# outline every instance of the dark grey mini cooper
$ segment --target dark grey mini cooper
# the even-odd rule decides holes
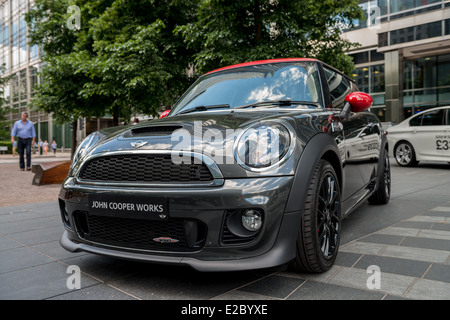
[[[324,272],[332,266],[338,253],[343,217],[367,200],[373,204],[386,204],[390,197],[390,169],[386,137],[376,116],[366,110],[372,105],[372,98],[358,91],[354,82],[332,67],[313,59],[278,59],[246,63],[215,70],[200,77],[178,101],[167,117],[133,126],[112,128],[90,134],[77,149],[68,177],[63,184],[59,197],[60,210],[65,230],[60,244],[71,252],[82,251],[119,258],[159,263],[182,264],[204,271],[224,271],[264,268],[289,263],[297,271]]]

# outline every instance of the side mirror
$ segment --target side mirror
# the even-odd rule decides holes
[[[348,94],[345,99],[345,101],[349,103],[351,107],[351,111],[354,112],[360,112],[364,111],[368,109],[372,106],[373,101],[371,97],[367,94],[362,92],[355,92]]]
[[[344,107],[338,117],[339,119],[343,119],[348,120],[351,112],[360,112],[364,111],[368,109],[372,106],[373,101],[371,97],[367,94],[362,92],[352,92],[346,96],[345,101]]]
[[[160,117],[160,119],[167,117],[171,110],[166,110],[163,112],[162,113]]]

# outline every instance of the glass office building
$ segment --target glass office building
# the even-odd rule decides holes
[[[374,99],[374,105],[371,110],[386,122],[398,122],[422,110],[443,105],[450,105],[450,0],[361,0],[359,5],[363,8],[367,19],[363,21],[356,21],[356,27],[345,32],[342,36],[353,42],[357,42],[362,45],[349,53],[353,58],[356,68],[352,74],[361,91],[371,94]]]
[[[0,63],[3,67],[1,71],[1,77],[11,77],[9,84],[4,87],[4,97],[6,101],[3,107],[10,107],[12,111],[7,114],[8,120],[13,121],[19,120],[22,112],[28,112],[30,120],[34,123],[38,139],[46,140],[50,142],[55,139],[59,148],[71,148],[71,130],[68,122],[64,125],[57,125],[49,114],[32,110],[29,105],[35,93],[34,87],[40,82],[38,74],[42,65],[40,62],[40,56],[42,53],[37,46],[30,46],[28,43],[28,29],[26,21],[24,19],[24,13],[28,11],[33,4],[33,0],[0,0]]]

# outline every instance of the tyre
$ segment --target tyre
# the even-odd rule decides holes
[[[297,240],[296,258],[290,264],[291,268],[299,272],[321,273],[329,270],[334,263],[337,255],[340,241],[341,223],[341,196],[338,179],[334,169],[328,161],[321,160],[314,170],[312,178],[310,182],[304,210],[298,235]]]
[[[395,158],[397,162],[400,166],[408,167],[417,165],[417,163],[415,155],[415,151],[413,147],[409,142],[403,141],[398,144],[395,148],[394,153]]]
[[[377,188],[375,192],[368,200],[370,204],[386,204],[390,201],[391,187],[391,181],[390,162],[388,152],[387,150],[384,150],[383,155],[384,160],[382,166],[379,170],[377,180],[378,178]]]

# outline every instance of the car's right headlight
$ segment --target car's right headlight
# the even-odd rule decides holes
[[[264,171],[272,169],[283,161],[287,159],[292,152],[294,142],[292,130],[289,130],[286,125],[275,121],[265,121],[252,126],[245,130],[238,138],[235,147],[235,159],[244,168],[251,171]]]
[[[104,137],[104,134],[103,134],[99,132],[94,132],[86,137],[80,144],[77,148],[73,156],[72,164],[71,165],[70,172],[72,172],[72,170],[77,164],[82,157],[100,140]]]

